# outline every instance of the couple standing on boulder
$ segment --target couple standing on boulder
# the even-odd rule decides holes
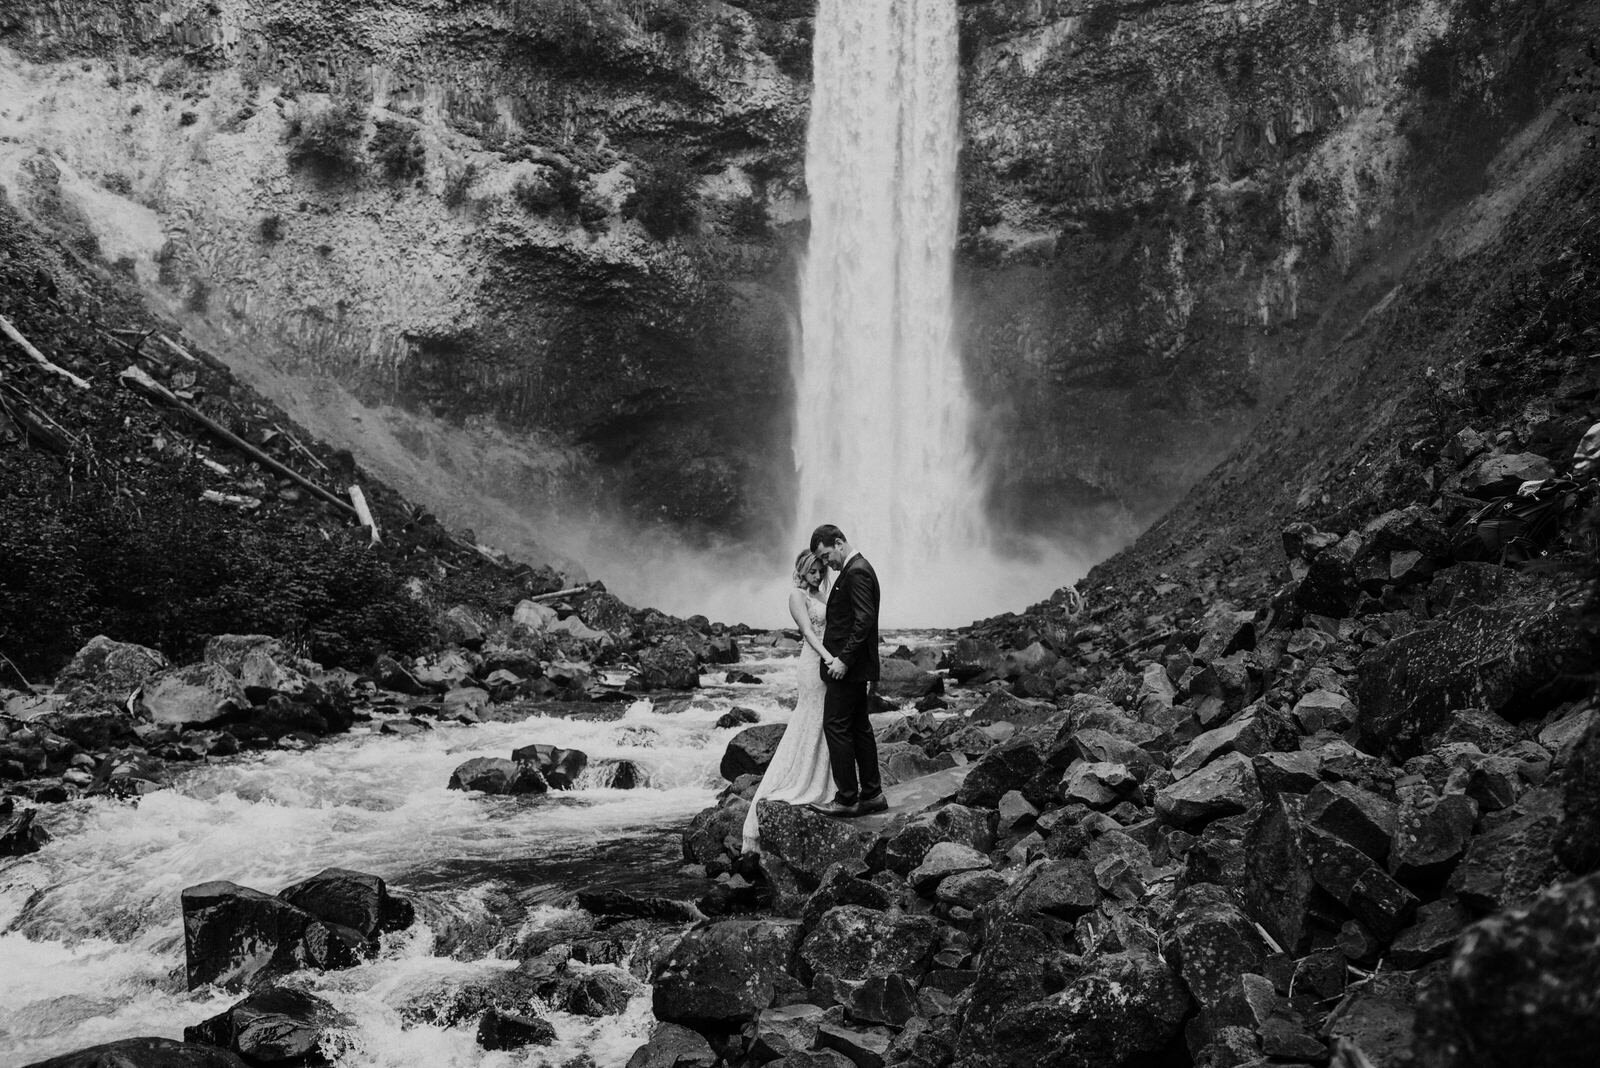
[[[743,851],[759,851],[758,803],[767,800],[809,805],[813,810],[833,817],[853,817],[886,810],[874,732],[868,714],[870,691],[879,678],[878,623],[880,592],[876,573],[838,527],[826,523],[813,531],[808,548],[796,557],[789,609],[802,634],[803,644],[797,674],[797,700],[794,712],[753,799],[743,828]]]

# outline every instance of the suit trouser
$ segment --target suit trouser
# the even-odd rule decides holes
[[[823,729],[836,789],[835,801],[842,804],[854,804],[862,797],[874,797],[882,791],[875,735],[868,714],[868,684],[864,682],[835,680],[825,679]]]

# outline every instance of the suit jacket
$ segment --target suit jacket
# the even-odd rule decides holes
[[[877,682],[880,676],[878,620],[880,597],[879,583],[875,571],[863,556],[856,554],[847,562],[835,581],[828,598],[822,639],[824,648],[846,664],[845,682]],[[825,661],[822,668],[823,679],[829,678]]]

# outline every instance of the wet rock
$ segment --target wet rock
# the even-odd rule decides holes
[[[293,1067],[330,1063],[322,1047],[331,1030],[348,1027],[354,1022],[338,1013],[328,1001],[301,990],[268,986],[257,991],[220,1014],[184,1029],[185,1042],[210,1045],[236,1053],[251,1065]]]
[[[1172,825],[1187,829],[1196,828],[1215,818],[1242,813],[1260,800],[1260,791],[1250,757],[1240,753],[1230,753],[1216,760],[1185,778],[1162,788],[1156,792],[1155,807],[1161,818]]]
[[[479,1047],[488,1050],[509,1050],[548,1045],[555,1041],[556,1033],[554,1026],[542,1018],[508,1013],[491,1007],[482,1016],[476,1034],[476,1041]]]
[[[683,641],[667,640],[658,645],[641,649],[637,654],[639,672],[629,679],[627,689],[646,691],[696,689],[699,685],[698,656]]]
[[[1357,690],[1359,745],[1368,752],[1389,752],[1401,759],[1421,752],[1427,739],[1449,726],[1454,709],[1477,706],[1514,720],[1538,708],[1536,695],[1585,653],[1579,637],[1560,614],[1541,602],[1492,607],[1469,606],[1369,651],[1359,662]]]
[[[233,1052],[207,1045],[156,1037],[141,1037],[117,1040],[32,1063],[25,1068],[246,1068],[246,1063]]]
[[[1307,794],[1303,812],[1307,823],[1348,843],[1380,862],[1387,859],[1396,827],[1396,806],[1391,802],[1349,782],[1320,783]]]
[[[746,707],[736,706],[725,713],[717,720],[715,726],[719,729],[728,729],[739,726],[758,723],[760,718],[758,713],[754,710]]]
[[[139,711],[155,723],[174,725],[209,723],[237,713],[249,707],[249,703],[237,679],[225,669],[217,665],[203,663],[168,670],[151,677],[144,686],[137,704]]]
[[[1464,1068],[1468,1066],[1525,1064],[1565,1068],[1591,1064],[1600,1036],[1600,874],[1544,890],[1524,907],[1480,922],[1464,931],[1447,972],[1425,992],[1418,1022],[1418,1055],[1422,1068]]]
[[[686,862],[702,864],[712,863],[726,853],[738,853],[742,842],[742,829],[748,810],[748,801],[738,797],[732,797],[720,804],[702,810],[693,817],[683,833],[683,855]]]
[[[885,657],[881,662],[881,676],[875,691],[891,699],[902,700],[914,700],[933,694],[944,693],[943,679],[939,676],[908,661]]]
[[[971,769],[956,795],[956,803],[970,807],[995,808],[1002,796],[1013,790],[1020,790],[1044,768],[1044,762],[1037,746],[1030,739],[1018,738],[990,749]]]
[[[441,715],[449,719],[453,719],[464,716],[480,716],[489,709],[492,702],[489,692],[477,686],[458,686],[450,689],[443,696]]]
[[[414,906],[408,899],[390,894],[384,880],[374,875],[340,868],[328,868],[309,878],[279,891],[279,898],[325,922],[354,930],[373,943],[383,934],[408,929],[415,920]]]
[[[588,755],[579,750],[543,744],[534,744],[520,747],[512,752],[512,760],[521,765],[530,765],[542,775],[549,787],[555,789],[571,789],[588,764]]]
[[[181,893],[188,989],[212,983],[231,990],[249,986],[260,980],[307,967],[330,969],[354,966],[366,950],[368,941],[360,932],[323,921],[277,897],[223,880],[188,887]]]
[[[0,857],[22,856],[36,852],[52,837],[41,827],[35,825],[36,810],[31,808],[12,812],[8,803],[0,811]]]
[[[448,788],[499,795],[522,794],[539,794],[547,792],[548,784],[534,767],[501,758],[478,757],[470,759],[456,768],[447,784]]]
[[[654,972],[652,1009],[658,1021],[711,1026],[736,1024],[773,1005],[795,1000],[801,987],[786,971],[800,934],[798,922],[787,920],[724,920],[693,929],[674,944]]]
[[[166,657],[159,651],[135,644],[115,641],[103,635],[97,635],[82,647],[55,679],[56,690],[72,695],[73,703],[86,703],[98,696],[120,705],[133,691],[157,674],[170,666]]]
[[[627,981],[617,975],[601,971],[579,975],[559,974],[539,981],[534,987],[534,994],[553,1009],[571,1014],[598,1018],[617,1015],[626,1010],[633,990]]]
[[[657,896],[638,895],[618,890],[579,891],[576,896],[577,905],[595,916],[614,916],[660,920],[679,923],[696,921],[703,918],[695,907],[685,902]]]
[[[941,882],[950,876],[966,872],[986,870],[990,867],[989,857],[984,853],[954,842],[940,842],[931,847],[918,866],[908,875],[908,880],[917,893],[931,897]]]
[[[764,774],[786,729],[786,724],[779,723],[754,726],[740,732],[729,741],[719,766],[719,773],[731,782],[744,774]]]

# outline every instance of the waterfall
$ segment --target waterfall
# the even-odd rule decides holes
[[[956,0],[820,0],[815,23],[814,89],[805,167],[811,202],[811,234],[801,282],[801,350],[796,368],[797,544],[803,546],[814,524],[833,521],[874,562],[884,586],[884,616],[905,623],[951,622],[930,618],[950,570],[987,546],[982,490],[971,446],[971,412],[955,334],[952,267],[958,220],[957,158],[960,139]]]

